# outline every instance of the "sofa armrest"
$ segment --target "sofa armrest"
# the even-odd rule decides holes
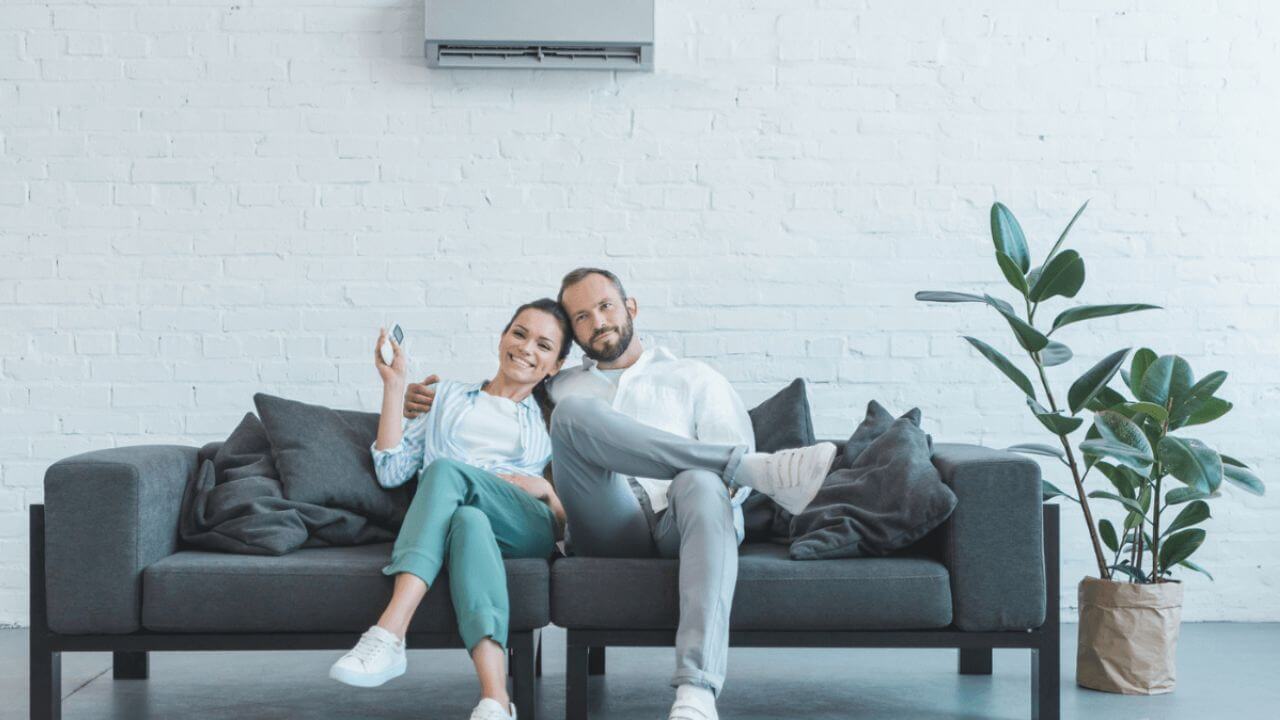
[[[951,576],[954,626],[963,631],[1021,630],[1042,626],[1046,615],[1046,581],[1044,560],[1041,473],[1038,463],[1024,456],[974,445],[935,444],[933,462],[958,499],[956,509],[941,530],[944,548],[943,557]]]
[[[49,628],[62,634],[127,633],[140,629],[143,568],[176,551],[180,510],[187,481],[196,468],[197,448],[184,446],[152,445],[117,448],[90,452],[63,459],[49,467],[45,475],[46,582]]]

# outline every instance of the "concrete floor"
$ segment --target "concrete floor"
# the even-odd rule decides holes
[[[476,685],[462,651],[411,651],[408,674],[378,689],[356,690],[327,679],[327,668],[340,652],[208,652],[152,653],[150,680],[113,681],[110,653],[68,653],[63,656],[64,719],[138,720],[153,718],[250,719],[320,718],[465,719],[476,699]],[[1029,652],[996,650],[992,677],[957,675],[955,651],[734,649],[730,659],[730,682],[719,703],[721,716],[727,719],[828,718],[944,719],[1029,718]],[[1164,720],[1269,719],[1280,717],[1280,624],[1184,624],[1179,651],[1179,686],[1173,694],[1149,697],[1116,696],[1074,686],[1074,624],[1063,627],[1062,717],[1094,720],[1152,718]],[[607,677],[592,680],[592,719],[664,719],[673,693],[665,686],[672,664],[671,649],[609,649]],[[0,629],[0,718],[28,718],[27,631]],[[563,632],[552,627],[544,633],[544,676],[540,682],[540,714],[543,720],[561,720],[564,711]]]

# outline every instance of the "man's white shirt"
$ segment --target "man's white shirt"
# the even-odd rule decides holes
[[[637,361],[622,372],[615,385],[598,367],[594,360],[584,358],[582,365],[559,372],[550,386],[553,402],[571,396],[583,395],[598,397],[609,403],[613,409],[640,422],[685,438],[712,443],[747,446],[749,453],[754,451],[754,433],[745,405],[725,377],[703,362],[678,358],[666,348],[656,347],[645,350]],[[634,478],[647,495],[654,512],[661,511],[668,506],[669,479]],[[747,487],[738,487],[732,498],[735,525],[740,543],[743,536],[742,504],[751,491]]]

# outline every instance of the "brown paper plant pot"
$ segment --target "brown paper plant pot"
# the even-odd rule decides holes
[[[1176,681],[1176,646],[1179,633],[1183,594],[1182,583],[1138,584],[1085,577],[1078,586],[1079,618],[1076,683],[1083,687],[1114,693],[1151,695],[1172,692]]]

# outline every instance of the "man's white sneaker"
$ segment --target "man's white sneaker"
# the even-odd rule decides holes
[[[715,697],[711,690],[698,686],[683,684],[677,688],[676,697],[669,714],[668,720],[718,720],[718,714],[715,703]]]
[[[361,687],[377,687],[405,673],[407,664],[405,642],[388,630],[375,625],[363,633],[356,646],[332,665],[329,674],[331,678],[352,686]]]
[[[748,486],[770,497],[784,509],[793,514],[797,514],[804,510],[818,493],[833,463],[837,450],[835,444],[824,442],[812,446],[769,453],[751,453],[744,456],[734,479],[738,484]]]
[[[470,716],[470,720],[516,720],[517,713],[514,705],[509,705],[509,713],[503,709],[500,703],[490,698],[483,698],[473,710]]]

